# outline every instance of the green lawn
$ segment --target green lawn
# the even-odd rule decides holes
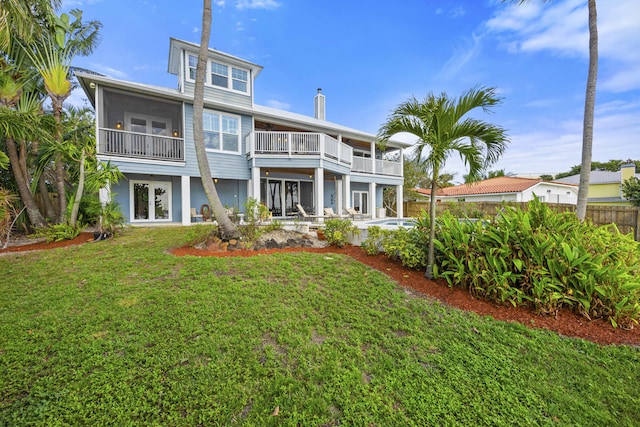
[[[0,256],[0,425],[147,425],[170,426],[285,425],[297,426],[556,425],[589,426],[638,425],[640,418],[640,348],[606,347],[455,310],[399,287],[382,274],[342,255],[299,253],[255,256],[250,258],[174,257],[167,252],[170,247],[182,245],[193,231],[186,228],[153,228],[129,230],[116,239],[46,252]]]

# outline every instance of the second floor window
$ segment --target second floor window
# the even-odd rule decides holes
[[[228,88],[228,66],[220,64],[215,62],[211,62],[211,83],[215,86],[223,87],[224,88]]]
[[[240,118],[236,116],[205,111],[203,114],[203,122],[205,145],[206,149],[214,151],[220,151],[236,153],[240,153]]]
[[[195,81],[196,77],[197,60],[197,56],[188,55],[188,69],[189,79]]]
[[[246,94],[250,93],[249,82],[249,70],[238,68],[215,61],[209,61],[208,66],[208,74],[206,80],[205,85],[212,86],[236,92],[240,92]],[[188,54],[187,56],[186,77],[187,81],[195,82],[196,76],[197,60],[197,56]]]

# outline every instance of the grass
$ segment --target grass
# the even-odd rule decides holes
[[[628,347],[605,347],[456,310],[402,289],[380,273],[341,255],[297,253],[238,258],[173,257],[166,250],[188,241],[190,230],[181,228],[131,230],[113,240],[56,250],[0,257],[0,425],[208,425],[288,425],[422,426],[427,425],[636,425],[640,415],[640,349]]]

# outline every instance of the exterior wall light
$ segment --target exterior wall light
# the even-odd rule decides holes
[[[117,121],[116,124],[116,129],[121,130],[123,127],[123,122],[121,121]]]

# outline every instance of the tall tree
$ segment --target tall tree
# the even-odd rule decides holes
[[[202,29],[201,40],[199,48],[194,91],[193,124],[193,129],[196,155],[202,182],[204,190],[219,226],[222,239],[226,240],[238,237],[239,234],[235,226],[229,217],[219,197],[212,177],[204,142],[203,120],[204,104],[204,88],[206,68],[208,57],[212,15],[211,10],[211,0],[204,0],[203,10]]]
[[[431,171],[430,222],[430,234],[426,274],[428,278],[433,277],[436,210],[436,196],[438,188],[438,180],[440,173],[451,154],[458,153],[469,169],[469,176],[476,180],[480,178],[487,168],[494,164],[503,153],[508,142],[506,131],[501,127],[466,116],[477,107],[488,113],[493,107],[501,104],[501,99],[496,96],[494,88],[484,88],[478,87],[467,91],[457,99],[449,98],[444,92],[438,96],[430,94],[421,102],[414,97],[400,104],[392,113],[385,124],[379,129],[379,137],[383,143],[396,134],[402,132],[410,133],[418,138],[415,148],[421,165]]]
[[[596,0],[587,0],[588,8],[589,50],[589,63],[586,88],[583,123],[582,149],[579,188],[577,201],[576,214],[580,220],[584,220],[586,213],[590,177],[592,156],[594,115],[595,111],[596,89],[598,66],[598,42],[597,19]],[[501,0],[514,2],[521,4],[526,3],[533,0]],[[550,0],[538,0],[542,2],[552,1]]]
[[[63,13],[58,17],[54,16],[51,30],[42,42],[26,48],[29,55],[42,79],[51,102],[56,125],[55,138],[57,144],[62,144],[62,118],[63,102],[71,95],[72,85],[70,71],[72,59],[79,54],[84,55],[93,51],[97,44],[101,25],[99,21],[82,22],[82,11],[75,9],[70,12],[74,19],[70,21],[70,15]],[[62,158],[59,154],[54,160],[56,180],[56,187],[58,194],[58,222],[63,222],[67,211],[66,188],[66,175],[65,166]]]

